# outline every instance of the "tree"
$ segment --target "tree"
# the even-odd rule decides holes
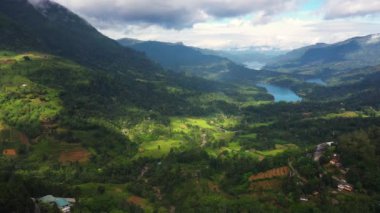
[[[105,187],[102,185],[101,185],[97,187],[97,190],[98,194],[102,194],[101,195],[105,193]]]

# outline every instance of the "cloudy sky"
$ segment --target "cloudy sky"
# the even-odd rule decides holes
[[[108,36],[116,39],[125,37],[146,40],[156,40],[172,42],[183,42],[188,45],[215,49],[230,48],[244,48],[252,46],[267,46],[287,50],[314,43],[323,42],[331,43],[355,36],[380,33],[380,0],[53,0],[67,7],[85,18],[102,32]]]

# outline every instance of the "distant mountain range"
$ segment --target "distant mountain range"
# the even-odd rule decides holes
[[[120,44],[134,49],[144,53],[151,59],[162,65],[166,69],[188,74],[208,79],[225,81],[230,82],[255,82],[264,77],[270,75],[275,74],[271,72],[262,72],[254,69],[250,69],[243,65],[244,58],[241,53],[225,51],[217,51],[187,46],[182,43],[171,43],[155,41],[142,41],[126,38],[118,40]],[[259,61],[269,60],[269,55],[266,59],[263,55],[260,59],[252,56],[252,61],[260,60]]]
[[[228,59],[209,54],[206,54],[199,50],[199,49],[183,45],[182,43],[169,43],[154,41],[146,41],[144,42],[135,40],[127,39],[123,39],[118,42],[123,45],[145,53],[148,57],[164,66],[165,68],[170,69],[177,71],[188,70],[187,67],[206,66],[210,66],[213,64],[217,64],[219,65],[229,63]]]
[[[337,72],[345,71],[346,72],[358,68],[370,66],[374,66],[380,64],[380,34],[375,34],[362,37],[357,37],[333,44],[324,44],[322,43],[297,49],[277,58],[266,66],[265,69],[281,72],[320,76],[329,76]]]
[[[173,50],[174,47],[181,48],[183,50],[187,49],[187,53],[185,57],[189,58],[190,54],[194,56],[192,57],[217,56],[228,59],[233,62],[237,64],[243,64],[245,65],[250,62],[256,62],[264,65],[269,62],[273,59],[280,55],[287,53],[278,49],[266,47],[251,47],[242,49],[236,48],[218,50],[214,50],[202,48],[187,46],[182,43],[173,43],[154,41],[143,41],[135,39],[124,38],[117,41],[124,46],[131,47],[147,53],[147,54],[160,60],[164,56],[157,57],[154,52],[158,50]],[[197,63],[197,59],[191,62],[193,63]],[[156,46],[156,48],[147,48],[150,47]],[[165,51],[164,54],[168,54]],[[192,61],[188,60],[187,62]],[[168,59],[164,59],[167,61]]]

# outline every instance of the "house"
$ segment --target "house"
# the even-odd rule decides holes
[[[13,157],[13,156],[17,156],[17,153],[15,149],[7,149],[3,150],[3,155]]]
[[[333,156],[331,160],[329,162],[330,164],[335,166],[337,167],[341,167],[342,165],[340,162],[339,156],[337,154],[333,154]]]
[[[38,201],[46,204],[55,205],[59,208],[62,213],[69,213],[71,212],[71,208],[75,202],[75,199],[71,198],[67,198],[55,197],[51,195],[46,195],[46,196],[39,198]]]
[[[338,184],[338,189],[339,191],[343,191],[352,192],[353,190],[353,186],[347,183],[340,183],[342,184]]]
[[[333,165],[337,165],[335,164],[339,163],[339,160],[335,158],[334,160],[334,158],[330,160],[330,164]]]
[[[301,196],[300,199],[300,201],[306,202],[310,200],[305,196]]]

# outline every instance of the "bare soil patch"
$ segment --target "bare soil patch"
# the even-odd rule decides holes
[[[138,196],[132,196],[128,198],[127,201],[132,204],[142,207],[144,207],[144,203],[145,203],[144,199]]]
[[[87,150],[80,148],[72,150],[69,151],[65,151],[61,152],[59,159],[59,162],[64,163],[76,162],[83,163],[87,162],[89,160],[90,154]]]
[[[255,175],[253,175],[248,179],[251,181],[255,181],[264,179],[268,179],[276,177],[281,177],[286,176],[288,175],[290,170],[288,170],[290,169],[287,166],[276,168],[263,172],[259,173]]]

